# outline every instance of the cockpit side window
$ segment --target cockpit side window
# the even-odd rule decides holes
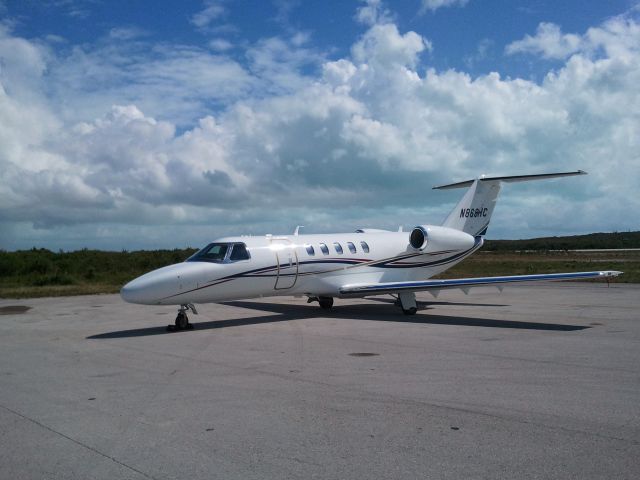
[[[226,261],[232,262],[250,259],[250,254],[244,243],[211,243],[187,259],[186,261],[193,262],[203,262],[222,263]]]
[[[248,253],[245,243],[238,243],[233,245],[233,249],[229,258],[230,261],[235,261],[246,260],[250,259],[249,251]]]
[[[220,263],[224,261],[226,257],[230,245],[225,243],[211,243],[187,259],[187,261],[204,261],[209,262]]]

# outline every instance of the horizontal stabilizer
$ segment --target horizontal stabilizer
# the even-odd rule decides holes
[[[477,179],[481,182],[494,181],[508,182],[507,183],[524,181],[539,180],[578,175],[584,175],[588,173],[582,170],[577,170],[577,171],[553,173],[529,175],[503,176],[495,177],[490,177],[482,176]],[[475,179],[439,186],[434,186],[433,189],[450,189],[468,187],[472,185]]]
[[[618,276],[624,272],[617,271],[593,271],[589,272],[562,273],[506,276],[486,277],[434,280],[364,284],[354,284],[346,285],[340,288],[341,297],[360,297],[372,295],[406,292],[425,291],[435,292],[446,289],[458,289],[467,290],[472,287],[492,285],[500,285],[508,283],[517,283],[541,281],[551,281],[606,278]]]

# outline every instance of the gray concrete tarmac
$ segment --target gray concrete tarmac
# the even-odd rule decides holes
[[[0,479],[426,479],[547,479],[638,479],[640,470],[640,285],[554,284],[475,290],[469,295],[447,291],[413,317],[406,317],[386,299],[338,300],[331,313],[301,299],[283,297],[199,306],[193,331],[165,333],[164,326],[175,318],[175,308],[128,305],[115,295],[18,300],[0,299]],[[435,300],[428,294],[420,294],[420,301]]]

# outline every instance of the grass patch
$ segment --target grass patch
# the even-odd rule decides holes
[[[624,252],[533,252],[502,252],[480,251],[438,276],[437,278],[458,278],[482,276],[516,275],[605,270],[611,270],[624,271],[623,275],[611,279],[611,282],[624,283],[640,283],[640,252],[636,251]]]
[[[73,252],[54,252],[44,249],[34,249],[26,251],[8,252],[0,251],[0,298],[20,298],[54,296],[82,295],[104,293],[117,293],[124,283],[151,270],[182,261],[194,253],[195,249],[124,252],[109,252],[85,249]]]
[[[85,284],[81,285],[48,286],[16,286],[0,287],[0,298],[33,298],[46,297],[69,296],[84,295],[107,294],[118,293],[121,285]]]

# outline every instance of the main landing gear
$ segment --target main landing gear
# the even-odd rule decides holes
[[[415,315],[418,310],[416,300],[415,292],[400,292],[397,297],[395,304],[400,307],[405,315]],[[327,310],[331,309],[333,305],[333,297],[323,297],[309,296],[307,302],[310,303],[317,301],[322,309]]]
[[[332,308],[334,302],[333,297],[325,297],[322,296],[318,297],[309,297],[307,301],[307,303],[312,303],[310,302],[318,301],[320,307],[325,310],[328,310]]]
[[[185,330],[190,330],[194,329],[193,324],[189,323],[187,313],[190,309],[196,316],[198,313],[194,305],[192,304],[185,304],[180,306],[174,325],[167,325],[167,331],[171,332]]]
[[[414,292],[400,292],[397,297],[396,305],[400,306],[402,310],[405,315],[415,315],[417,312],[417,306],[415,294]]]

